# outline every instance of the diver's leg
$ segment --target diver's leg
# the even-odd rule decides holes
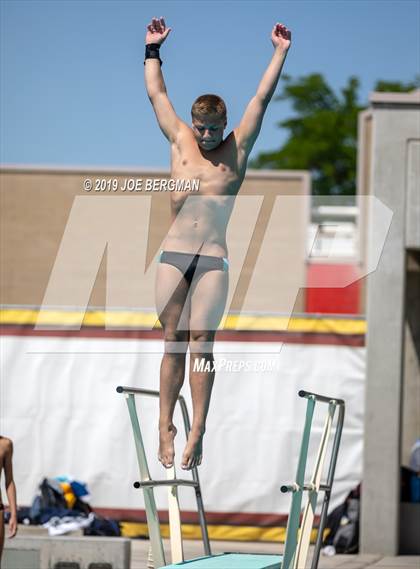
[[[182,458],[182,468],[189,469],[201,463],[202,455],[202,441],[205,430],[207,417],[215,374],[214,369],[213,344],[216,331],[224,312],[228,289],[228,272],[220,270],[210,270],[193,280],[191,300],[190,325],[190,372],[189,377],[193,407],[193,418],[191,430]]]
[[[189,285],[179,269],[169,264],[160,263],[157,270],[156,287],[156,304],[157,310],[164,334],[164,352],[161,363],[160,372],[159,428],[159,459],[164,466],[168,468],[172,466],[174,458],[174,440],[177,430],[173,423],[173,414],[179,393],[184,381],[186,352],[188,347],[188,323],[190,298],[188,294]]]

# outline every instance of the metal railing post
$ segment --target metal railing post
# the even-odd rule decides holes
[[[116,392],[125,394],[127,401],[134,436],[141,481],[134,483],[135,488],[142,488],[144,495],[147,521],[149,530],[153,560],[156,569],[165,566],[165,559],[158,515],[153,493],[154,488],[160,486],[168,486],[168,504],[172,558],[173,563],[183,561],[181,522],[177,491],[178,486],[185,486],[194,488],[196,498],[199,521],[205,554],[211,556],[211,551],[197,467],[192,468],[192,480],[177,479],[174,466],[167,470],[167,480],[152,480],[150,476],[137,413],[134,396],[139,395],[154,397],[159,397],[159,391],[137,388],[118,386]],[[187,407],[183,397],[179,395],[178,400],[180,406],[187,439],[191,428]]]

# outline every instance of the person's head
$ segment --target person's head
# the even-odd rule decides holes
[[[197,142],[200,147],[205,150],[211,150],[219,146],[223,139],[223,133],[227,123],[226,107],[224,102],[219,96],[212,94],[206,94],[198,97],[193,104],[191,110],[193,132]]]

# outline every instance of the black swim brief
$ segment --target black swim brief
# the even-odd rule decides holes
[[[211,270],[217,270],[228,271],[229,265],[228,258],[197,254],[169,251],[161,251],[157,262],[170,264],[179,269],[190,286],[194,276],[200,277],[199,276]]]

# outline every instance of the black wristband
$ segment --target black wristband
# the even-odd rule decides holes
[[[146,44],[145,49],[145,59],[144,64],[147,58],[148,59],[158,59],[160,64],[161,65],[162,65],[162,61],[160,58],[159,50],[160,48],[160,44],[152,43],[150,44]]]

